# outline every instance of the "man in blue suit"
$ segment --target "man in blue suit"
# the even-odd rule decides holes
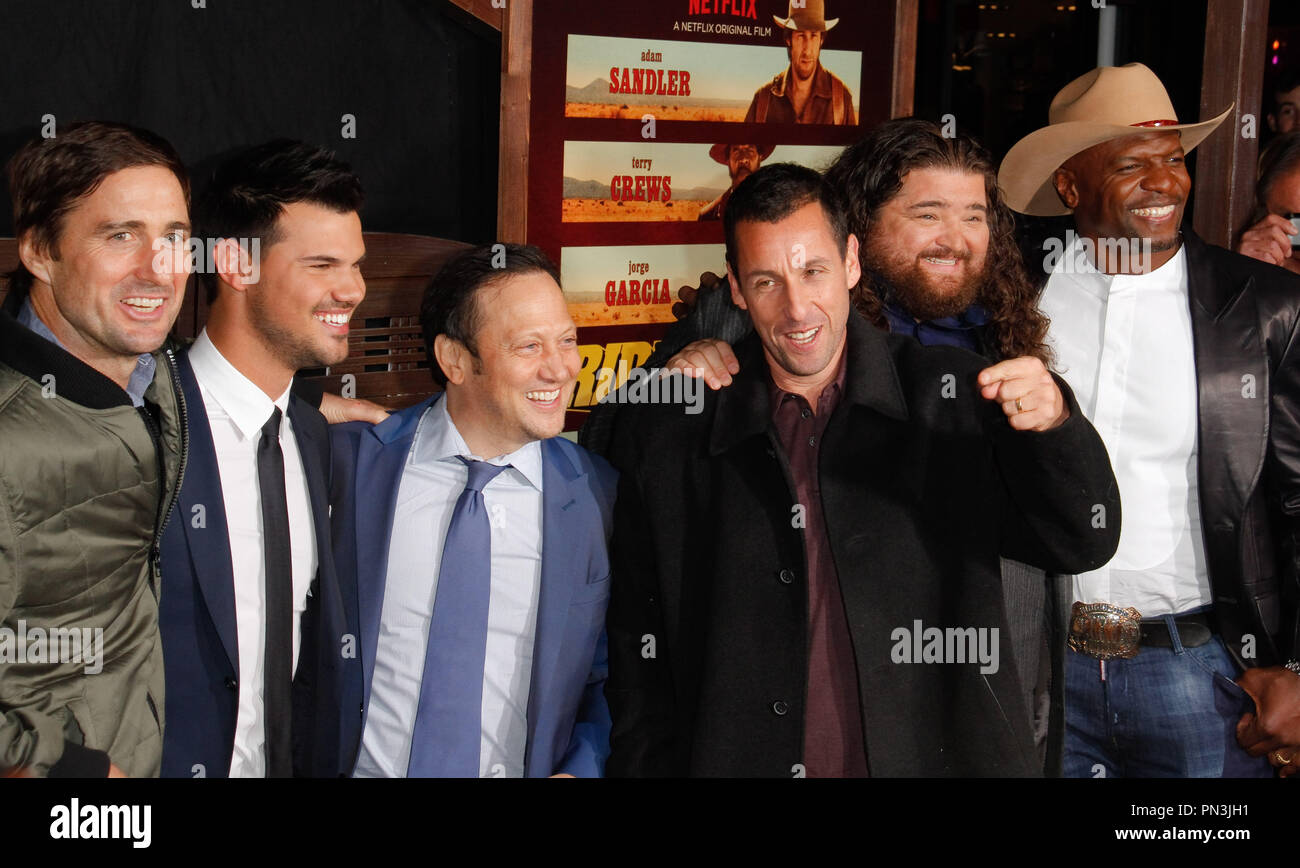
[[[609,591],[608,541],[617,476],[606,462],[559,436],[580,365],[576,336],[553,266],[537,248],[496,244],[469,250],[447,264],[426,289],[420,316],[433,376],[445,391],[376,425],[357,423],[333,428],[333,519],[335,559],[341,573],[356,571],[363,684],[360,706],[343,703],[340,724],[355,750],[354,776],[489,777],[600,776],[608,750],[609,716],[603,693],[607,662],[603,626]]]
[[[218,169],[197,209],[198,235],[210,247],[211,268],[203,274],[212,307],[205,329],[178,361],[191,438],[180,498],[163,537],[160,619],[167,686],[162,771],[165,777],[278,777],[292,774],[339,775],[337,709],[345,679],[360,676],[355,651],[349,644],[346,597],[333,568],[328,519],[329,434],[318,410],[289,392],[296,370],[339,363],[347,356],[348,319],[366,293],[359,266],[365,252],[359,216],[363,192],[355,176],[329,152],[301,143],[277,141],[245,151]]]

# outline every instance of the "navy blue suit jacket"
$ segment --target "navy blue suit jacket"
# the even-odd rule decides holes
[[[177,356],[190,433],[189,453],[177,504],[164,532],[162,547],[162,586],[159,615],[166,677],[165,724],[161,775],[165,777],[225,777],[229,771],[237,718],[239,673],[233,570],[220,476],[205,405],[186,353]],[[330,542],[328,503],[330,458],[328,426],[318,411],[294,395],[287,406],[304,466],[318,551],[318,567],[300,627],[299,659],[293,690],[294,771],[302,775],[338,775],[338,716],[334,710],[345,676],[360,676],[355,666],[349,674],[344,650],[321,639],[346,634],[344,597],[334,570]]]
[[[528,729],[524,774],[533,778],[565,773],[581,776],[601,776],[608,749],[610,719],[603,691],[608,667],[604,623],[610,588],[607,550],[617,475],[607,461],[558,436],[541,442],[543,461],[543,534],[541,583],[527,715]],[[353,423],[333,427],[334,490],[332,495],[335,561],[341,574],[355,572],[360,616],[362,691],[357,704],[343,710],[341,727],[353,767],[360,742],[373,675],[394,511],[401,478],[421,415],[443,396],[439,394],[376,425]]]

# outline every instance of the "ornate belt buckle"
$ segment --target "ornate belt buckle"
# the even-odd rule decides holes
[[[1118,658],[1132,658],[1138,654],[1140,634],[1140,613],[1132,607],[1123,608],[1107,603],[1089,603],[1075,602],[1072,608],[1068,644],[1071,649],[1102,660]]]

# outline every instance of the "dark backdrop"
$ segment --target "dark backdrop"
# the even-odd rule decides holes
[[[490,241],[495,235],[500,81],[500,35],[443,0],[49,0],[5,4],[0,30],[0,160],[6,161],[22,142],[40,132],[42,115],[53,114],[59,126],[80,119],[118,120],[146,127],[170,139],[190,167],[198,187],[219,158],[233,149],[283,135],[333,147],[359,174],[369,196],[363,217],[367,231],[411,232],[474,242]],[[0,235],[13,235],[7,190],[0,216]],[[343,114],[355,115],[356,138],[343,138]]]
[[[954,113],[958,127],[978,137],[999,161],[1016,141],[1047,123],[1048,108],[1054,95],[1070,81],[1096,67],[1099,14],[1089,0],[1017,0],[1009,3],[978,0],[921,0],[916,72],[916,115],[936,120],[946,113]],[[1107,0],[1107,6],[1116,10],[1116,65],[1139,61],[1151,68],[1167,87],[1180,120],[1196,119],[1199,114],[1207,0]]]

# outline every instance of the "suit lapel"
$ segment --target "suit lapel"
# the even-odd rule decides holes
[[[1190,308],[1197,370],[1199,431],[1198,435],[1200,502],[1207,530],[1227,523],[1236,524],[1262,469],[1267,447],[1268,365],[1252,289],[1253,278],[1235,279],[1217,269],[1206,244],[1185,228]],[[1218,564],[1214,571],[1230,576],[1237,567]]]
[[[441,393],[432,399],[393,416],[361,434],[357,454],[353,512],[355,517],[357,594],[364,666],[364,703],[368,709],[381,618],[389,548],[396,502],[402,474],[420,419],[427,408],[441,397]]]
[[[536,767],[541,761],[553,759],[547,751],[535,752],[535,736],[545,697],[553,695],[553,680],[566,633],[568,610],[576,587],[587,580],[587,571],[575,561],[574,541],[589,535],[591,518],[581,507],[574,493],[585,476],[562,454],[560,446],[551,440],[541,442],[543,461],[543,534],[541,579],[528,704],[528,736],[525,760],[525,774],[530,777],[548,777],[553,769]]]
[[[223,494],[215,449],[204,402],[187,355],[183,353],[178,356],[178,369],[187,406],[190,431],[189,460],[174,519],[182,522],[195,577],[208,612],[232,667],[239,674],[233,572]]]
[[[322,612],[343,612],[342,595],[343,591],[333,577],[332,562],[327,483],[329,477],[327,435],[323,419],[309,409],[295,396],[290,396],[288,413],[303,464],[317,549],[317,572],[314,578],[312,592],[318,594],[333,594],[334,600],[320,599]],[[329,579],[323,578],[327,571],[331,574]]]
[[[329,525],[318,520],[317,513],[322,509],[327,509],[328,494],[325,490],[325,483],[328,473],[328,468],[322,465],[322,453],[323,445],[318,427],[303,408],[299,399],[291,394],[288,409],[288,414],[303,463],[310,501],[313,513],[313,525],[318,531],[323,523],[327,529]]]

